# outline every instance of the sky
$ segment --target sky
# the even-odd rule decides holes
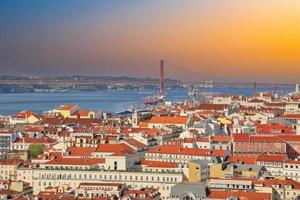
[[[165,60],[165,71],[166,77],[184,80],[218,80],[241,81],[282,82],[300,82],[300,0],[222,0],[101,0],[0,0],[0,73],[36,76],[55,76],[79,74],[99,76],[108,75],[118,76],[159,77],[159,59]]]

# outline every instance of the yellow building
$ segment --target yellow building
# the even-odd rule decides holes
[[[38,122],[40,120],[38,114],[33,112],[30,110],[25,110],[23,111],[22,111],[13,115],[9,118],[9,123],[13,125],[18,124],[32,124]]]
[[[71,118],[86,119],[93,119],[97,118],[97,113],[95,111],[91,110],[80,110],[82,109],[78,110],[69,117]]]
[[[231,120],[224,117],[221,117],[216,120],[222,124],[227,125],[228,125],[232,123],[232,121]]]
[[[208,167],[210,167],[210,177],[217,178],[223,178],[224,176],[224,171],[223,171],[225,167],[225,163],[219,163],[215,164],[212,164]]]
[[[78,109],[77,105],[71,104],[67,105],[63,105],[56,109],[55,112],[59,113],[60,114],[65,118],[68,118],[75,113]]]
[[[17,164],[18,166],[20,162],[17,160],[4,160],[0,161],[0,179],[5,180],[16,180],[17,174]]]
[[[209,177],[209,169],[208,162],[203,160],[192,160],[194,161],[190,161],[188,165],[189,167],[189,176],[188,178],[189,182],[201,182],[207,180]]]
[[[259,178],[266,170],[264,167],[257,165],[231,163],[225,162],[227,163],[223,163],[215,164],[210,166],[210,177],[217,178],[224,178],[234,176],[244,177],[251,178]]]

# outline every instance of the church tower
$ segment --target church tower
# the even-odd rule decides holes
[[[139,118],[137,110],[133,110],[135,111],[132,113],[132,127],[135,128],[140,126],[138,126],[139,124]]]

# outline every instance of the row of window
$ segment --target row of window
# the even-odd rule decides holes
[[[285,168],[289,168],[294,169],[292,168],[298,169],[300,167],[297,165],[285,165]]]
[[[93,174],[95,175],[89,174],[50,174],[46,173],[48,174],[39,174],[39,178],[44,179],[95,179],[114,180],[133,181],[156,181],[173,182],[177,182],[177,177],[172,177],[166,176],[160,177],[162,176],[158,176],[138,175],[132,176],[134,175],[109,175],[103,174],[105,175],[99,174]]]

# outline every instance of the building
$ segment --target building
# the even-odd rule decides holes
[[[133,189],[140,189],[145,187],[158,189],[161,194],[163,200],[170,196],[171,188],[178,183],[183,182],[183,177],[182,173],[152,172],[126,171],[112,171],[97,169],[83,169],[79,170],[74,168],[66,170],[59,167],[51,169],[49,168],[41,167],[33,171],[33,189],[34,194],[38,194],[40,191],[44,191],[46,187],[53,187],[61,185],[67,185],[70,187],[79,187],[80,184],[84,182],[103,183],[126,183],[127,186]]]
[[[296,130],[295,128],[291,126],[287,126],[286,124],[282,123],[269,123],[265,124],[260,124],[256,126],[256,134],[261,135],[271,135],[288,134],[296,134]]]
[[[300,183],[290,179],[278,179],[274,178],[258,179],[253,178],[251,179],[232,178],[222,179],[215,179],[211,178],[208,186],[210,190],[233,191],[247,191],[259,193],[268,193],[272,195],[272,199],[281,200],[294,200],[299,198],[300,194]]]
[[[3,158],[7,156],[8,152],[12,150],[12,144],[16,139],[16,134],[12,133],[14,132],[8,131],[0,130],[0,158]]]
[[[272,176],[280,176],[284,175],[283,173],[283,169],[284,163],[288,161],[288,159],[287,155],[279,154],[279,155],[261,154],[256,158],[256,164],[262,166],[264,166]]]
[[[225,199],[236,200],[240,199],[255,200],[270,200],[272,199],[272,195],[271,193],[255,192],[239,190],[240,191],[233,191],[215,190],[211,190],[208,195],[207,200],[221,200]]]
[[[62,105],[58,108],[53,111],[57,113],[58,113],[65,118],[69,118],[78,110],[78,106],[73,104],[68,104],[70,105]]]
[[[13,125],[18,124],[32,124],[37,122],[40,121],[40,118],[38,114],[33,112],[30,110],[25,110],[10,116],[9,121],[9,123]]]
[[[17,176],[17,168],[20,162],[17,160],[1,160],[0,163],[0,180],[16,180]]]
[[[188,163],[189,170],[188,179],[189,182],[201,182],[205,181],[209,178],[210,174],[209,172],[210,172],[209,166],[207,161],[201,160],[193,160]]]
[[[189,200],[187,199],[194,200],[201,200],[206,199],[207,196],[206,191],[204,184],[197,182],[199,183],[195,183],[183,182],[181,183],[179,183],[172,187],[170,197],[166,198],[169,200]]]
[[[300,182],[300,163],[299,159],[294,159],[296,160],[289,160],[284,163],[282,167],[282,172],[284,176],[295,181]]]
[[[80,109],[78,110],[71,115],[70,118],[86,119],[94,119],[98,117],[98,115],[96,111],[90,110],[86,110]]]
[[[233,135],[233,154],[237,156],[252,157],[256,157],[261,154],[287,154],[287,146],[286,142],[277,136],[269,136],[251,135],[243,133],[237,133]]]
[[[47,146],[53,145],[57,141],[47,136],[40,134],[25,133],[20,137],[17,138],[12,144],[12,149],[14,150],[23,151],[28,150],[29,146],[32,144],[39,144]]]
[[[76,190],[76,196],[80,198],[84,198],[93,199],[98,197],[107,198],[120,198],[122,195],[123,191],[125,188],[125,184],[117,183],[99,183],[87,182],[83,182],[82,184],[81,182]]]
[[[225,162],[221,163],[215,163],[210,165],[210,177],[219,178],[230,178],[234,177],[253,178],[258,178],[262,176],[266,171],[265,167],[253,164],[246,164],[242,162],[236,163]]]
[[[145,154],[145,159],[148,160],[159,161],[168,162],[187,163],[192,160],[202,160],[211,161],[217,158],[224,160],[229,156],[230,156],[230,152],[225,150],[211,149],[186,148],[184,148],[180,145],[170,145],[166,146],[158,146],[151,149]]]
[[[166,126],[175,126],[180,127],[184,130],[186,130],[189,126],[190,121],[189,117],[182,116],[178,117],[158,117],[154,116],[156,117],[152,117],[148,123],[148,128],[162,128]]]

